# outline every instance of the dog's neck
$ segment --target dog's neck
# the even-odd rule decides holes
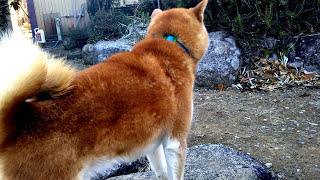
[[[172,35],[167,35],[163,38],[169,41],[176,42],[186,53],[186,54],[190,55],[189,51],[188,50],[183,44],[178,41],[177,37],[176,37]]]

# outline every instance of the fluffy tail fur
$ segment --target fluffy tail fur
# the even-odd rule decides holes
[[[40,94],[46,94],[52,98],[56,98],[64,94],[72,88],[72,82],[74,75],[74,70],[67,66],[60,60],[53,59],[30,41],[25,39],[20,33],[9,33],[2,36],[0,44],[0,144],[9,132],[6,132],[8,128],[6,126],[9,122],[16,106],[24,102],[28,99],[37,97]]]

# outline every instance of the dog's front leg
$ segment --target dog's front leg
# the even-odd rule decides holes
[[[168,170],[168,174],[169,180],[182,180],[184,175],[184,170],[186,155],[187,144],[185,140],[168,139],[164,145],[164,150],[167,164]]]
[[[164,152],[162,143],[158,148],[149,154],[147,156],[149,162],[151,166],[151,168],[155,173],[158,179],[161,180],[166,180],[168,179],[167,172],[167,166]]]

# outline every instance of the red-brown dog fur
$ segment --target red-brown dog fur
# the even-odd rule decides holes
[[[186,139],[190,128],[192,115],[192,94],[194,79],[194,73],[198,62],[206,50],[208,43],[208,36],[203,24],[203,12],[208,0],[204,0],[197,7],[189,9],[175,9],[156,13],[152,18],[148,31],[146,39],[136,45],[131,52],[118,53],[101,63],[74,75],[71,69],[60,63],[48,63],[46,54],[39,56],[25,73],[19,74],[10,85],[0,95],[0,158],[2,178],[8,180],[25,179],[82,179],[86,170],[102,159],[111,164],[117,161],[131,161],[147,154],[149,159],[161,158],[158,153],[164,148],[168,165],[168,173],[164,164],[150,164],[160,179],[182,179],[186,152]],[[167,34],[175,35],[182,44],[188,49],[190,54],[185,53],[183,49],[175,43],[162,39]]]

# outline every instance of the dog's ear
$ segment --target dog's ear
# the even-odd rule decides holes
[[[192,10],[192,11],[200,22],[203,22],[204,18],[204,12],[208,2],[208,0],[203,0],[203,1],[199,3],[196,7],[190,9]]]
[[[151,19],[152,19],[163,12],[161,9],[156,9],[152,12]]]

